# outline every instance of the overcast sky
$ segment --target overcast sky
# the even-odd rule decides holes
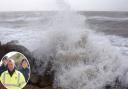
[[[128,0],[0,0],[0,11],[30,11],[34,10],[32,11],[45,10],[65,10],[63,9],[67,10],[71,9],[72,10],[100,10],[104,11],[105,10],[124,11],[128,11]]]

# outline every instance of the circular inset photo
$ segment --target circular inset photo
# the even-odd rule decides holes
[[[0,65],[0,78],[1,82],[5,88],[10,89],[22,89],[27,83],[30,77],[30,65],[28,60],[27,59],[22,53],[13,51],[14,52],[10,52],[5,55],[1,60]]]

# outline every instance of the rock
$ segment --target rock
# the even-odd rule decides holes
[[[123,86],[121,82],[118,77],[114,80],[116,81],[114,81],[110,84],[106,84],[104,88],[102,89],[128,89],[127,87]]]
[[[31,78],[30,83],[31,83],[35,85],[36,84],[38,84],[40,78],[41,77],[35,74],[31,74],[30,80]]]
[[[13,51],[17,51],[25,55],[28,59],[28,60],[32,66],[34,64],[34,60],[35,60],[31,53],[28,49],[23,46],[16,44],[16,42],[14,41],[10,41],[12,42],[9,42],[5,44],[2,45],[1,43],[0,48],[0,58],[1,60],[3,56],[7,53]]]
[[[44,88],[40,88],[32,85],[28,85],[24,88],[22,89],[54,89],[50,86]]]

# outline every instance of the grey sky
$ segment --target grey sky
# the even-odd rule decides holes
[[[128,12],[128,7],[127,3],[128,5],[128,0],[65,0],[70,3],[71,7],[76,10],[119,10],[117,11],[122,10],[120,11],[124,10],[122,11],[127,10]]]
[[[61,0],[0,0],[0,11],[27,11],[31,10],[35,11],[40,10],[63,10],[61,9],[70,10],[68,9],[75,10],[103,10],[101,11],[107,10],[126,11],[128,11],[128,0],[63,0],[65,1]]]

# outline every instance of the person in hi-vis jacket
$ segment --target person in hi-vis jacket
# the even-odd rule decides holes
[[[7,67],[7,71],[3,72],[1,75],[0,79],[2,84],[8,89],[22,89],[26,84],[25,78],[24,77],[22,73],[18,71],[15,67],[15,63],[13,59],[8,59]]]

